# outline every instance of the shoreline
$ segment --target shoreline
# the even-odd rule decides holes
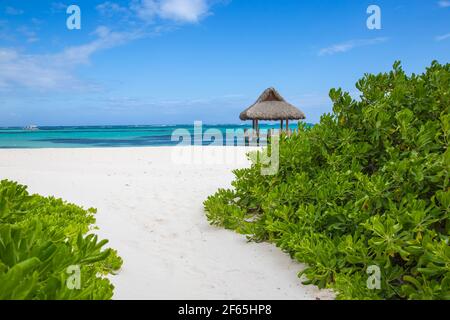
[[[244,165],[233,163],[191,165],[185,164],[176,165],[170,162],[173,147],[165,147],[72,148],[38,149],[0,149],[0,179],[9,179],[27,185],[31,193],[57,197],[86,208],[93,207],[98,209],[95,234],[110,240],[109,245],[117,250],[125,262],[119,274],[110,278],[115,287],[114,299],[195,299],[245,299],[268,300],[289,299],[295,300],[310,299],[330,299],[335,296],[330,292],[311,286],[303,286],[296,275],[303,267],[273,245],[265,243],[248,243],[245,237],[226,230],[209,226],[203,208],[203,201],[220,188],[229,188],[233,177],[232,170],[249,165],[245,155],[252,148],[208,146],[204,149],[209,157],[216,149],[228,154],[235,154]]]

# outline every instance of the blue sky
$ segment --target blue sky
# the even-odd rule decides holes
[[[420,72],[435,59],[442,63],[450,63],[450,0],[385,0],[381,1],[329,0],[314,1],[292,0],[141,0],[107,1],[79,0],[63,1],[1,0],[0,5],[0,126],[46,125],[185,124],[198,120],[208,123],[239,123],[238,114],[255,100],[264,89],[274,85],[286,99],[305,111],[309,122],[318,122],[321,114],[331,110],[328,92],[330,88],[341,87],[356,96],[355,82],[366,72],[388,71],[395,60],[401,60],[407,72]],[[81,7],[81,30],[68,30],[66,26],[66,9],[71,3]],[[369,30],[366,25],[368,6],[373,4],[381,8],[382,30]]]

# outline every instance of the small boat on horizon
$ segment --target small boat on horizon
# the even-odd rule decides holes
[[[38,131],[39,129],[40,128],[36,125],[30,125],[25,127],[22,129],[29,131]]]

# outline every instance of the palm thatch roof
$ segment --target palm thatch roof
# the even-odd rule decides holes
[[[267,88],[254,104],[240,114],[240,119],[244,121],[247,120],[302,120],[307,118],[302,111],[285,101],[283,97],[273,88]]]

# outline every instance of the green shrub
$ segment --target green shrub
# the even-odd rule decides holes
[[[367,74],[356,85],[362,96],[357,101],[339,89],[329,91],[334,105],[332,113],[323,115],[319,124],[312,128],[302,127],[299,133],[289,138],[283,136],[280,143],[280,170],[275,176],[261,176],[261,164],[253,164],[250,169],[235,170],[234,190],[220,190],[204,202],[210,223],[248,235],[250,240],[272,242],[297,260],[309,266],[299,274],[307,277],[307,283],[335,289],[340,299],[450,299],[450,182],[449,178],[450,154],[448,147],[450,136],[450,64],[442,65],[434,61],[424,74],[407,76],[397,61],[392,72],[375,75]],[[378,266],[381,271],[381,290],[369,290],[367,284],[369,266]]]
[[[113,249],[102,249],[108,240],[99,241],[97,237],[89,232],[93,229],[91,225],[95,222],[95,209],[85,210],[79,207],[51,197],[47,198],[37,195],[29,195],[25,187],[14,182],[3,180],[0,184],[0,299],[108,299],[112,298],[114,286],[104,277],[121,268],[122,260]],[[66,285],[74,273],[69,267],[76,265],[80,272],[81,285],[79,289]]]

